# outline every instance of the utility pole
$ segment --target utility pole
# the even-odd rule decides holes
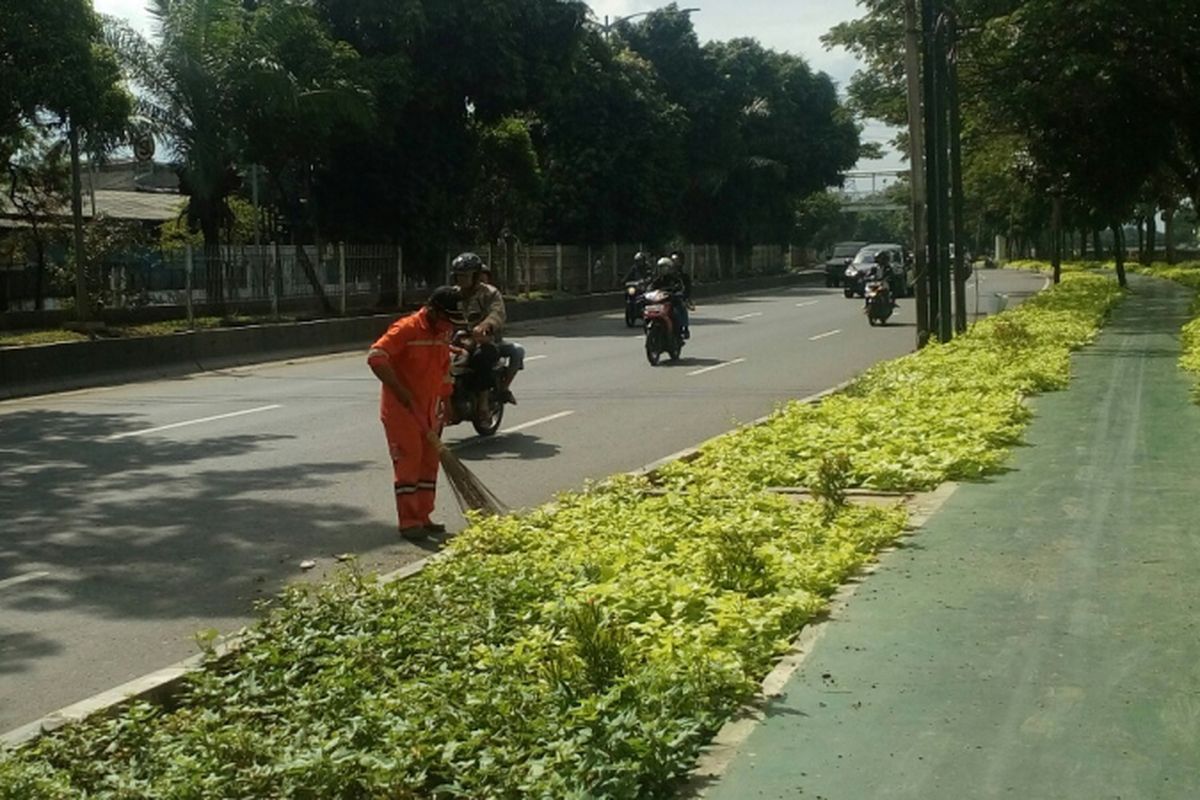
[[[966,282],[964,239],[964,206],[961,140],[961,113],[957,71],[958,39],[957,20],[949,14],[946,28],[949,44],[946,54],[947,70],[947,86],[949,121],[950,171],[952,198],[952,215],[954,250],[954,262],[953,267],[955,308],[954,327],[957,334],[965,333],[967,329]]]
[[[921,76],[921,45],[917,0],[905,0],[906,51],[905,56],[910,144],[910,182],[912,210],[917,336],[917,347],[923,347],[928,341],[930,334],[928,266],[926,231],[926,197],[925,140],[922,119]]]
[[[943,150],[942,127],[940,123],[942,107],[940,92],[938,60],[936,0],[921,0],[921,25],[923,41],[922,81],[924,106],[925,154],[927,177],[928,310],[928,319],[932,330],[936,331],[939,339],[943,341],[941,320],[944,315],[941,291],[941,274],[946,261],[942,256],[944,240],[943,236],[945,211],[941,193],[943,160],[938,154]]]

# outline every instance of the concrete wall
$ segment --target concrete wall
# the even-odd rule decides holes
[[[0,399],[135,381],[288,358],[366,349],[397,316],[393,314],[291,323],[257,325],[156,336],[0,348]],[[622,295],[610,293],[571,298],[508,303],[508,314],[512,322],[622,309]],[[819,283],[823,278],[819,272],[751,278],[700,285],[695,288],[696,297],[708,297],[802,283]]]

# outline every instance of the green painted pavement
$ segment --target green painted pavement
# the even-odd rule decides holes
[[[1095,345],[1076,356],[1071,389],[1036,399],[1036,418],[1006,473],[986,483],[964,485],[903,548],[886,556],[833,622],[718,783],[707,788],[703,796],[723,800],[782,798],[957,800],[971,798],[1200,798],[1200,409],[1189,402],[1190,379],[1177,368],[1179,327],[1185,322],[1190,293],[1172,284],[1135,277],[1134,289]]]

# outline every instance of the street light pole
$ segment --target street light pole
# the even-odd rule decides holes
[[[611,35],[612,29],[621,22],[624,22],[654,13],[660,9],[638,12],[633,14],[612,18],[610,23],[610,16],[606,14],[602,28],[607,40]],[[677,9],[677,13],[685,14],[689,14],[701,11],[698,7],[685,8]]]

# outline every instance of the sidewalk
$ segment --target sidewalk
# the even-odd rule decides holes
[[[1012,454],[1011,471],[985,483],[963,485],[902,549],[887,555],[830,624],[723,774],[702,796],[722,800],[774,798],[969,800],[973,798],[1066,799],[1200,798],[1200,408],[1189,401],[1190,378],[1177,368],[1179,329],[1185,321],[1191,293],[1173,284],[1130,276],[1136,293],[1124,302],[1096,344],[1076,356],[1074,381],[1068,391],[1037,398],[1026,446]]]

